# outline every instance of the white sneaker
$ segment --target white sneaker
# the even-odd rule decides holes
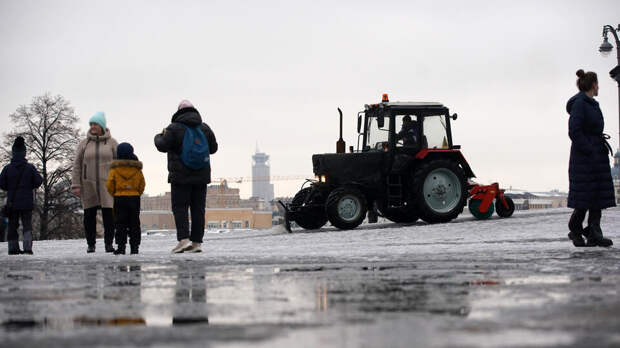
[[[184,252],[193,253],[197,253],[202,252],[201,247],[201,243],[192,242],[191,245],[190,245],[183,249]]]
[[[172,249],[172,253],[183,253],[185,248],[186,249],[189,246],[191,246],[190,242],[188,238],[184,239],[182,239],[177,245],[177,246]]]

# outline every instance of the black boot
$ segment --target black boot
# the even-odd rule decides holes
[[[133,246],[132,244],[131,248],[131,252],[129,253],[134,254],[138,254],[139,252],[139,247],[137,246]]]
[[[609,247],[613,245],[612,240],[604,237],[600,226],[596,225],[586,227],[584,230],[584,234],[588,241],[586,246],[592,246]]]
[[[118,245],[116,250],[114,252],[115,255],[125,255],[126,251],[126,246],[124,245]]]
[[[19,247],[19,242],[16,240],[9,240],[7,244],[8,244],[8,254],[11,255],[19,255],[23,253]]]
[[[87,248],[87,253],[94,253],[95,251],[95,245],[89,245]]]
[[[114,249],[112,244],[106,244],[105,247],[105,252],[108,253],[112,253],[116,250]]]
[[[568,238],[572,241],[574,246],[577,247],[584,247],[587,245],[586,244],[582,236],[582,235],[584,231],[583,230],[581,231],[570,231],[568,234]]]

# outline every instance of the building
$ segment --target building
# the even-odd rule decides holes
[[[240,203],[240,207],[243,208],[250,208],[256,211],[264,211],[269,210],[268,206],[270,206],[264,200],[264,199],[257,197],[251,197],[248,199],[242,199]]]
[[[515,190],[511,188],[504,193],[511,198],[515,204],[515,210],[544,209],[557,208],[567,207],[567,200],[568,196],[567,193],[561,192],[558,190],[553,190],[549,192],[529,192],[521,190]]]
[[[268,208],[263,199],[257,197],[246,200],[240,200],[240,189],[228,187],[227,183],[224,179],[220,184],[207,186],[207,208],[205,213],[206,227],[210,229],[241,229],[245,228],[256,229],[263,229],[272,227],[272,212]],[[143,196],[141,200],[141,225],[143,230],[154,229],[177,229],[171,207],[171,193],[167,191],[164,195],[154,196]]]
[[[140,208],[144,211],[172,211],[171,204],[171,193],[169,192],[164,193],[166,194],[154,196],[149,196],[145,194],[141,196],[141,204]]]
[[[240,208],[240,197],[238,188],[231,188],[227,186],[227,183],[224,179],[219,185],[209,185],[207,188],[207,195],[206,204],[207,208]],[[166,194],[154,196],[143,195],[141,198],[141,210],[146,211],[172,211],[171,200],[171,193],[169,192],[164,193]]]
[[[231,229],[264,229],[272,227],[272,213],[269,211],[255,211],[250,208],[235,208],[231,209],[207,209],[206,214],[206,222],[207,228],[212,229],[222,228]]]
[[[249,208],[208,208],[205,213],[205,228],[210,229],[267,229],[272,227],[272,211],[254,211]],[[140,217],[142,230],[146,230],[153,229],[164,230],[168,229],[172,230],[177,229],[172,212],[168,211],[142,211]]]
[[[269,155],[259,151],[257,147],[256,153],[252,157],[253,161],[252,166],[252,196],[255,197],[262,198],[266,202],[271,202],[274,197],[274,189],[273,184],[270,183],[270,176]]]
[[[237,188],[231,188],[227,186],[227,180],[222,180],[219,185],[209,185],[207,189],[207,202],[206,204],[207,208],[240,208],[240,190]]]
[[[171,211],[159,210],[143,210],[140,214],[140,218],[141,228],[143,231],[153,229],[161,230],[172,229],[176,229],[174,217]]]

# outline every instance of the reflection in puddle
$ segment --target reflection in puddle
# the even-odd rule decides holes
[[[208,323],[209,322],[207,317],[192,317],[188,318],[180,317],[173,317],[172,324],[175,325],[180,325],[197,324],[201,324]]]
[[[386,313],[400,313],[413,312],[462,317],[469,316],[472,308],[470,292],[496,284],[485,280],[478,280],[481,274],[465,272],[420,270],[418,265],[410,264],[384,265],[310,265],[279,267],[268,266],[207,268],[203,263],[184,262],[153,265],[136,263],[108,265],[93,264],[83,265],[64,263],[54,267],[65,267],[64,272],[72,276],[51,278],[44,274],[19,280],[10,279],[11,286],[21,289],[35,288],[45,282],[55,288],[64,287],[67,296],[53,300],[51,294],[57,291],[37,296],[37,301],[29,301],[30,292],[23,295],[29,310],[21,312],[17,303],[11,302],[11,297],[2,298],[2,289],[10,285],[6,283],[0,284],[0,319],[5,330],[34,329],[70,329],[87,326],[132,326],[169,327],[174,325],[279,324],[303,324],[338,320],[372,322]]]
[[[195,270],[190,267],[178,266],[172,266],[166,270],[145,268],[141,290],[142,301],[144,305],[143,313],[148,326],[164,326],[208,323],[207,306],[207,288],[204,271]],[[152,269],[156,272],[151,273]]]
[[[483,320],[497,319],[504,311],[517,308],[533,308],[540,307],[551,302],[569,302],[571,298],[570,295],[563,291],[554,291],[548,286],[557,285],[563,286],[576,280],[567,275],[531,275],[533,276],[515,277],[509,277],[504,279],[501,287],[482,287],[477,289],[472,295],[470,300],[472,309],[470,315],[470,319]],[[544,291],[525,291],[524,287],[532,289],[537,289],[544,288]]]
[[[135,264],[102,265],[98,264],[74,265],[64,263],[54,267],[65,268],[63,273],[50,276],[44,272],[21,272],[9,271],[0,282],[0,327],[8,331],[31,329],[45,329],[62,330],[95,326],[101,327],[112,326],[163,326],[201,324],[208,324],[207,297],[204,267],[194,267],[189,264],[158,266]]]
[[[328,307],[328,301],[327,288],[323,286],[319,286],[317,290],[317,310],[321,312],[323,312],[327,311]]]
[[[571,278],[567,275],[534,275],[536,276],[519,277],[506,279],[505,282],[506,285],[521,285],[544,284],[567,284],[571,282]]]
[[[9,331],[14,331],[38,328],[55,329],[65,329],[92,326],[142,326],[146,324],[144,318],[138,317],[137,318],[121,317],[108,319],[88,318],[73,318],[54,317],[50,318],[44,318],[39,320],[31,319],[9,320],[2,323],[2,327]]]

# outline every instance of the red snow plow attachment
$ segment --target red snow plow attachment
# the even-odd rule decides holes
[[[468,207],[473,216],[481,220],[488,219],[493,213],[495,208],[499,217],[505,218],[509,217],[514,213],[515,207],[513,200],[509,197],[504,195],[504,190],[499,188],[499,183],[492,183],[494,184],[484,186],[476,184],[472,185],[469,191],[470,199],[468,205]]]

